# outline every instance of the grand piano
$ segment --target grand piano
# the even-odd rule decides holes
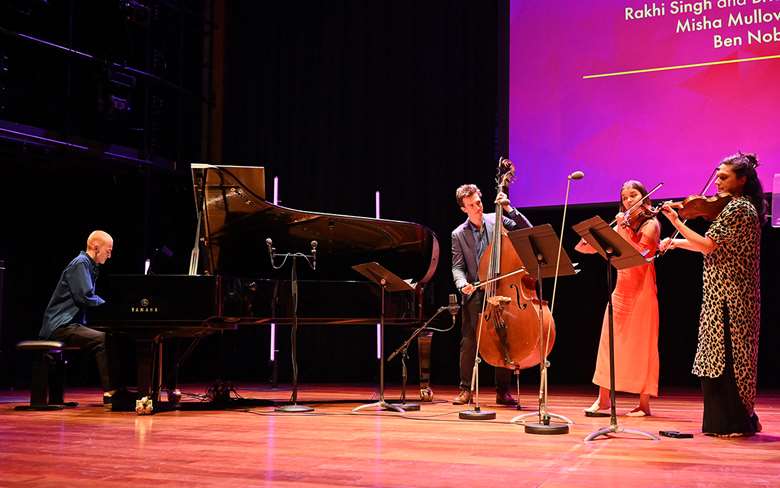
[[[170,392],[175,390],[176,371],[166,371],[166,364],[179,365],[182,359],[167,361],[163,356],[165,343],[174,337],[189,337],[192,341],[185,355],[203,338],[216,332],[242,327],[292,323],[290,277],[273,271],[267,238],[277,251],[309,253],[316,240],[317,268],[298,281],[300,299],[297,316],[299,325],[375,325],[379,319],[380,287],[363,279],[351,266],[374,261],[412,283],[415,291],[386,294],[385,326],[415,326],[422,324],[425,287],[437,269],[439,246],[435,233],[423,225],[407,222],[295,210],[272,204],[266,199],[263,167],[191,164],[191,173],[198,220],[189,273],[185,275],[114,275],[98,281],[98,292],[108,303],[90,312],[90,326],[132,337],[137,342],[138,392],[158,404],[163,386]],[[420,392],[422,399],[431,399],[429,376],[431,336],[423,333],[418,340],[420,367]]]

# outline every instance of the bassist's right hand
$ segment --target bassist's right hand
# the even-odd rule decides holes
[[[473,284],[469,283],[459,290],[465,295],[467,296],[474,292],[476,288]]]

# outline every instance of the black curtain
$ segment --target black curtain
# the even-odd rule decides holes
[[[256,163],[270,169],[270,177],[280,176],[282,204],[297,208],[374,216],[374,191],[382,191],[382,217],[427,223],[442,236],[461,218],[452,212],[456,183],[474,180],[488,187],[498,153],[497,114],[499,99],[497,46],[505,2],[433,1],[383,1],[375,2],[331,1],[294,3],[246,2],[229,3],[226,46],[224,163]]]

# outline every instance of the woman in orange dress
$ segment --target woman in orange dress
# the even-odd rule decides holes
[[[651,415],[650,398],[658,395],[659,360],[658,347],[659,317],[654,263],[618,270],[616,286],[612,294],[614,335],[615,390],[639,394],[639,404],[625,415],[632,416],[647,416]],[[660,239],[660,226],[657,218],[642,215],[652,205],[648,198],[629,216],[624,213],[648,193],[641,181],[629,180],[621,187],[620,213],[617,213],[615,230],[644,256],[653,256],[658,248]],[[605,310],[593,383],[599,386],[599,398],[584,412],[590,416],[607,415],[603,411],[610,408],[609,323],[608,311]],[[596,253],[595,249],[581,239],[575,249],[583,253]]]

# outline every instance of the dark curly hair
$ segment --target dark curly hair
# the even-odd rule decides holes
[[[766,221],[767,206],[762,185],[755,169],[759,164],[756,154],[739,152],[723,159],[720,164],[725,164],[730,166],[737,178],[745,177],[746,179],[742,190],[743,196],[747,197],[754,206],[758,214],[759,221],[762,225]]]
[[[459,207],[463,207],[463,199],[471,196],[475,194],[482,196],[481,192],[477,186],[473,184],[464,184],[457,188],[456,193],[456,200],[459,206]]]

